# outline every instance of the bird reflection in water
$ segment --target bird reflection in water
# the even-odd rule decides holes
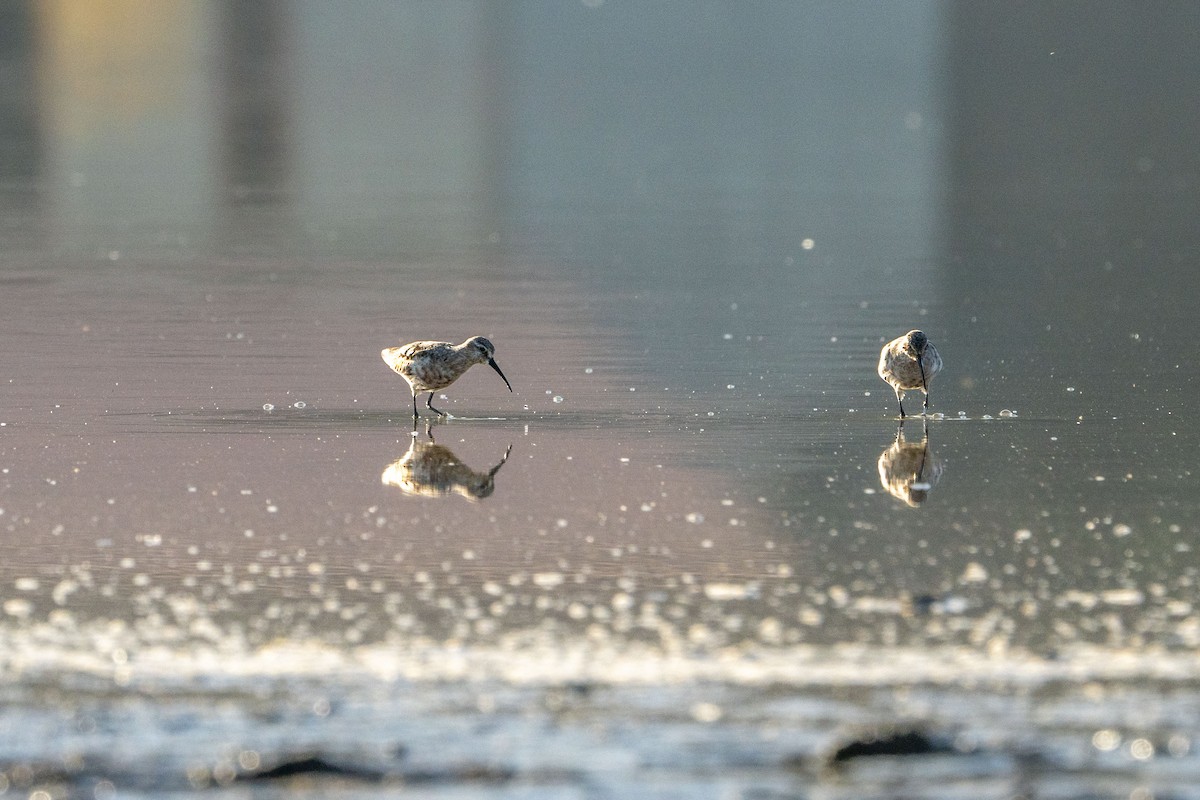
[[[921,440],[917,442],[906,440],[904,432],[904,421],[899,424],[894,443],[879,456],[878,467],[881,484],[891,495],[915,508],[925,501],[942,476],[943,462],[930,451],[927,425],[923,421]]]
[[[383,485],[395,486],[408,495],[430,497],[441,497],[457,493],[473,502],[490,496],[495,488],[494,477],[507,460],[512,449],[511,443],[499,463],[486,472],[474,471],[460,460],[450,449],[435,442],[427,425],[428,442],[421,442],[415,434],[408,450],[402,457],[387,466],[381,475]]]

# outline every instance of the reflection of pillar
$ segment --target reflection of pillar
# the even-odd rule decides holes
[[[950,172],[952,187],[947,208],[950,257],[1001,254],[1004,270],[955,270],[965,281],[950,295],[980,297],[1015,288],[1049,320],[1073,313],[1082,324],[1097,316],[1093,303],[1075,302],[1081,283],[1106,283],[1121,294],[1172,271],[1173,263],[1127,273],[1133,241],[1186,243],[1188,253],[1199,243],[1193,213],[1169,213],[1196,199],[1195,177],[1200,171],[1200,151],[1195,146],[1195,128],[1200,102],[1195,76],[1200,75],[1200,51],[1193,42],[1200,20],[1200,4],[1162,3],[1135,8],[1120,0],[1050,4],[950,4],[947,39],[952,73]],[[1167,291],[1163,300],[1189,306],[1193,295]],[[1195,273],[1191,260],[1184,258],[1182,273]],[[1113,269],[1096,269],[1108,261]]]
[[[207,139],[203,63],[195,41],[203,29],[204,7],[189,0],[107,0],[93,3],[74,0],[41,0],[31,5],[36,35],[38,107],[44,137],[45,183],[54,235],[67,244],[76,236],[89,247],[107,248],[128,240],[128,232],[117,238],[112,222],[163,218],[192,219],[202,190]]]
[[[958,375],[984,398],[1000,388],[984,365],[1012,362],[1013,333],[1018,330],[1030,348],[1056,353],[1063,364],[1117,363],[1110,337],[1119,330],[1119,340],[1140,329],[1138,320],[1192,319],[1199,283],[1194,263],[1200,240],[1196,219],[1200,157],[1194,137],[1200,108],[1200,51],[1193,40],[1200,25],[1200,4],[1183,2],[1132,5],[1122,0],[1079,0],[1059,3],[954,3],[947,5],[947,61],[951,72],[948,125],[949,185],[945,210],[946,252],[941,260],[962,265],[948,272],[949,292],[972,312],[947,316],[948,337],[977,367],[964,364]],[[1023,389],[1035,393],[1043,388],[1035,381],[1022,381]],[[1098,391],[1116,376],[1107,375],[1090,389]]]
[[[220,176],[223,201],[226,206],[289,204],[292,192],[290,138],[289,80],[292,72],[289,60],[285,2],[281,0],[227,0],[221,6],[218,39],[222,47],[219,69],[220,137]]]
[[[12,212],[28,211],[36,202],[39,178],[42,168],[42,151],[35,82],[33,23],[31,7],[28,2],[0,2],[0,73],[4,79],[0,86],[0,201],[7,217]]]

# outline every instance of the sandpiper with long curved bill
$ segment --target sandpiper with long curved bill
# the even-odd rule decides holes
[[[512,387],[494,359],[495,348],[489,340],[481,336],[475,336],[458,345],[439,341],[418,341],[396,347],[385,348],[381,352],[381,357],[390,368],[406,379],[410,386],[413,398],[413,418],[418,418],[417,395],[428,391],[427,407],[441,417],[446,414],[432,406],[433,393],[444,389],[452,384],[475,364],[486,363],[499,374],[512,393]]]
[[[906,391],[921,390],[924,396],[923,415],[928,409],[928,383],[942,370],[943,362],[938,352],[922,330],[912,330],[907,333],[887,343],[882,349],[877,371],[880,377],[894,388],[900,408],[901,419],[905,417],[902,401]]]

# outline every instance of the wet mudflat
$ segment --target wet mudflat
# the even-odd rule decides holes
[[[852,796],[1027,791],[1050,797],[1146,789],[1187,796],[1200,771],[1195,753],[1197,613],[1191,433],[1170,394],[1138,415],[1113,414],[1085,400],[1104,372],[982,397],[949,380],[933,389],[934,418],[899,421],[890,389],[873,374],[881,327],[899,330],[912,315],[864,292],[842,301],[844,322],[819,330],[757,312],[752,292],[731,301],[588,291],[588,303],[676,319],[707,303],[688,332],[664,341],[598,321],[582,327],[553,275],[516,286],[481,274],[415,284],[382,266],[344,268],[333,301],[324,279],[291,280],[263,272],[256,285],[225,288],[150,263],[139,268],[141,292],[112,291],[120,265],[56,274],[31,268],[8,290],[16,352],[3,431],[4,522],[11,540],[4,568],[8,779],[14,788],[156,796],[202,788],[238,796],[355,796],[387,790],[493,796],[754,796]],[[386,299],[412,292],[473,310],[470,329],[493,336],[515,394],[486,369],[469,372],[439,403],[452,418],[411,421],[408,389],[377,357],[398,329]],[[534,285],[541,286],[539,314],[505,319]],[[1026,348],[1012,369],[1054,361],[1054,350]],[[407,315],[418,331],[438,328],[438,305]],[[1175,365],[1168,358],[1142,380],[1169,385]],[[937,336],[948,363],[965,359],[948,333]],[[882,752],[855,756],[854,744],[883,738]],[[783,288],[800,273],[784,265],[771,276]],[[53,308],[37,305],[47,284],[59,288]],[[945,312],[931,304],[914,315],[935,320]]]
[[[0,569],[0,786],[18,797],[434,797],[1195,797],[1200,780],[1200,636],[1194,299],[1198,292],[1191,118],[1144,94],[1187,48],[1138,49],[1063,13],[1005,28],[958,8],[912,3],[883,21],[792,4],[733,18],[717,3],[686,19],[587,3],[549,15],[537,4],[419,7],[382,4],[355,20],[313,9],[174,13],[193,46],[140,55],[170,61],[139,97],[207,97],[217,105],[158,103],[152,125],[77,74],[130,81],[119,66],[73,62],[53,46],[70,15],[25,30],[59,60],[9,53],[54,100],[3,140],[32,152],[0,181],[0,529],[7,545]],[[473,369],[434,400],[450,417],[412,420],[409,388],[378,357],[385,345],[486,335],[515,392],[485,367]],[[931,385],[931,417],[900,420],[892,390],[874,374],[881,345],[917,326],[937,345],[946,367]],[[1153,22],[1160,39],[1191,28],[1167,14]],[[255,23],[278,38],[216,37]],[[1075,45],[1032,48],[1016,29]],[[361,75],[391,76],[389,103]],[[221,40],[219,71],[195,56]],[[1095,127],[1094,106],[1129,114]],[[1127,109],[1159,112],[1153,127]]]

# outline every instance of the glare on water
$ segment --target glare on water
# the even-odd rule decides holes
[[[685,17],[665,7],[371,4],[349,17],[331,6],[145,7],[145,26],[64,8],[7,11],[5,171],[0,177],[0,528],[7,544],[0,574],[1,787],[30,795],[148,796],[245,782],[281,796],[310,780],[327,793],[419,785],[499,797],[528,788],[627,797],[807,794],[814,785],[863,797],[885,782],[912,797],[944,796],[945,782],[1083,797],[1095,786],[1184,796],[1200,775],[1194,740],[1200,677],[1193,355],[1194,123],[1170,92],[1191,66],[1186,21],[1153,12],[1153,57],[1059,9],[997,23],[990,10],[916,2],[865,20],[858,12],[799,4],[747,11],[704,2]],[[414,426],[411,390],[378,360],[384,343],[466,340],[483,332],[499,349],[510,394],[489,370],[459,370]],[[885,342],[918,326],[945,357],[930,414],[898,424],[894,393],[875,373]],[[1152,131],[1118,110],[1142,107],[1129,66],[1147,86],[1162,87]],[[137,31],[118,61],[98,57],[102,32]],[[1051,53],[1030,52],[1025,30],[1078,38]]]

